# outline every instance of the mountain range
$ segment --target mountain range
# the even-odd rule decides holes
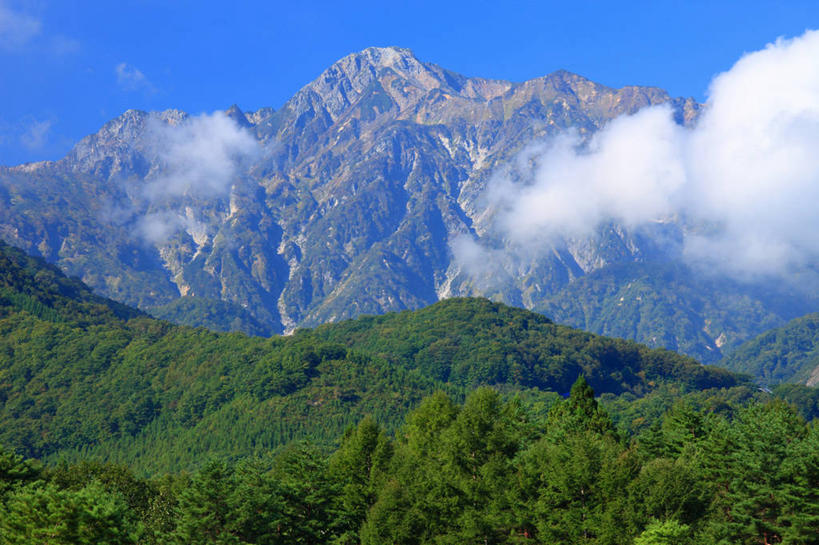
[[[463,76],[417,59],[408,49],[372,48],[341,58],[279,108],[244,112],[236,106],[211,115],[194,116],[174,109],[161,112],[127,111],[81,141],[61,160],[0,168],[0,239],[54,263],[104,296],[181,323],[267,335],[368,314],[419,308],[449,297],[478,295],[543,312],[557,321],[686,353],[712,363],[752,336],[819,308],[818,299],[773,283],[749,284],[690,269],[679,260],[682,225],[672,221],[637,229],[609,223],[587,238],[556,240],[548,250],[524,262],[502,261],[472,272],[455,254],[457,241],[478,241],[503,254],[512,245],[494,230],[485,195],[492,176],[516,158],[527,145],[570,130],[583,137],[595,133],[613,119],[659,103],[670,105],[679,124],[694,124],[702,106],[692,99],[673,98],[659,88],[633,86],[614,89],[564,71],[520,83]]]

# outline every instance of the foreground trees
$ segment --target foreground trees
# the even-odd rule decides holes
[[[294,444],[271,457],[232,463],[212,460],[194,474],[143,481],[121,467],[89,463],[49,470],[5,451],[0,454],[0,543],[353,544],[503,544],[542,543],[634,545],[743,544],[819,544],[819,427],[806,424],[787,404],[777,402],[706,412],[681,402],[657,425],[630,439],[617,432],[581,377],[567,399],[557,402],[544,418],[534,418],[521,402],[487,388],[475,390],[461,406],[440,392],[422,401],[393,440],[369,417],[343,435],[339,447],[329,455],[305,443]]]

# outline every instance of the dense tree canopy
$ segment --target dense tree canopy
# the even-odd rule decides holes
[[[478,388],[460,405],[441,392],[427,398],[410,414],[394,439],[369,417],[347,430],[336,449],[328,454],[308,443],[297,442],[272,457],[266,455],[237,462],[211,460],[193,474],[140,479],[123,466],[89,463],[47,469],[4,450],[0,456],[0,543],[341,544],[527,544],[684,545],[698,543],[805,545],[819,543],[819,427],[807,424],[791,407],[779,401],[750,404],[728,416],[679,403],[653,427],[632,438],[616,433],[607,414],[598,406],[585,380],[578,380],[568,398],[557,403],[545,417],[538,417],[517,399],[508,399],[490,388]]]
[[[580,373],[596,391],[632,399],[649,397],[669,384],[677,392],[667,400],[657,398],[658,418],[673,397],[695,390],[748,386],[748,379],[667,351],[652,350],[632,342],[596,336],[553,323],[541,315],[480,299],[450,299],[421,310],[358,319],[268,339],[171,325],[91,294],[80,282],[66,278],[54,268],[0,244],[0,442],[44,461],[95,459],[125,463],[144,473],[198,468],[208,456],[236,458],[281,447],[295,439],[310,439],[328,448],[347,427],[370,413],[391,433],[422,397],[440,389],[459,401],[473,388],[489,384],[511,395],[517,392],[546,411],[559,395],[566,395]]]

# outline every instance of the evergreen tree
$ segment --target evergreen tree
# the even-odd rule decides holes
[[[241,462],[237,466],[234,478],[234,486],[230,493],[228,500],[230,518],[226,527],[243,542],[258,545],[269,545],[280,543],[285,520],[284,516],[285,508],[282,487],[274,476],[264,469],[264,465],[258,460]]]
[[[814,545],[819,544],[819,486],[819,425],[814,423],[802,441],[791,441],[787,448],[786,457],[782,464],[781,471],[783,482],[783,506],[779,521],[782,528],[782,537],[783,543],[797,545]]]
[[[595,397],[595,393],[582,374],[580,375],[571,388],[569,398],[558,403],[550,410],[547,424],[550,435],[554,438],[567,433],[571,433],[584,430],[599,434],[607,434],[617,437],[610,417],[599,405]]]
[[[4,448],[0,444],[0,505],[4,502],[6,496],[14,490],[28,483],[30,483],[40,478],[42,471],[42,464],[35,460],[31,459],[25,459],[24,457]]]
[[[789,454],[793,449],[790,443],[802,441],[806,433],[805,423],[792,409],[779,400],[763,405],[755,405],[741,411],[732,425],[715,428],[708,440],[705,476],[715,482],[719,492],[713,505],[714,513],[703,533],[705,539],[741,544],[766,543],[780,543],[787,530],[788,508],[791,501],[787,491],[795,485],[786,462]],[[801,513],[805,506],[801,505],[796,509]]]
[[[271,476],[277,480],[281,490],[283,506],[281,532],[282,542],[304,545],[316,545],[329,543],[339,534],[336,498],[339,496],[340,486],[330,476],[326,459],[316,447],[307,443],[297,443],[288,447],[276,457]]]
[[[654,521],[648,525],[645,531],[635,538],[634,545],[686,545],[691,543],[689,526],[672,519],[662,521],[658,520]]]
[[[449,481],[457,511],[456,518],[445,525],[437,539],[443,543],[500,543],[510,532],[512,522],[507,491],[513,472],[512,460],[521,446],[521,431],[525,424],[517,402],[503,402],[497,391],[487,388],[480,388],[468,396],[452,425],[445,431],[441,447],[445,455],[440,477]]]
[[[240,540],[228,529],[232,518],[232,511],[229,502],[230,495],[235,486],[233,469],[224,462],[218,461],[210,461],[193,478],[187,487],[181,492],[177,509],[177,523],[174,535],[175,542],[184,545],[194,543],[205,545],[220,545],[237,544]]]
[[[330,477],[342,488],[337,501],[339,513],[338,522],[339,535],[337,540],[338,544],[357,543],[359,531],[369,509],[376,500],[376,492],[386,477],[393,451],[392,445],[377,423],[370,417],[365,417],[356,428],[350,428],[345,435],[339,448],[331,457],[329,463]]]
[[[0,545],[135,545],[138,541],[139,526],[121,495],[106,492],[99,483],[94,482],[77,491],[61,490],[54,485],[38,482],[18,489],[10,495],[5,505],[0,511]]]

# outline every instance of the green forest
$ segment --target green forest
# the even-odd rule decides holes
[[[327,453],[311,442],[295,442],[273,454],[246,458],[236,462],[209,458],[197,470],[141,479],[124,466],[85,461],[48,467],[4,450],[0,455],[0,542],[8,544],[134,544],[138,543],[211,544],[399,544],[530,543],[670,545],[701,544],[819,543],[819,426],[809,425],[785,402],[773,401],[716,413],[679,402],[653,425],[632,438],[619,433],[586,381],[581,377],[572,387],[570,396],[555,403],[545,415],[535,415],[516,398],[506,400],[497,391],[483,386],[470,393],[461,405],[441,391],[425,398],[393,436],[369,417],[345,431],[337,448]]]
[[[345,544],[424,543],[800,544],[819,543],[819,449],[815,419],[819,412],[817,389],[793,383],[761,389],[752,376],[701,364],[688,357],[555,324],[542,315],[481,299],[450,299],[420,310],[365,317],[267,339],[171,324],[91,293],[86,286],[42,261],[0,243],[0,544],[125,543],[286,543]]]

